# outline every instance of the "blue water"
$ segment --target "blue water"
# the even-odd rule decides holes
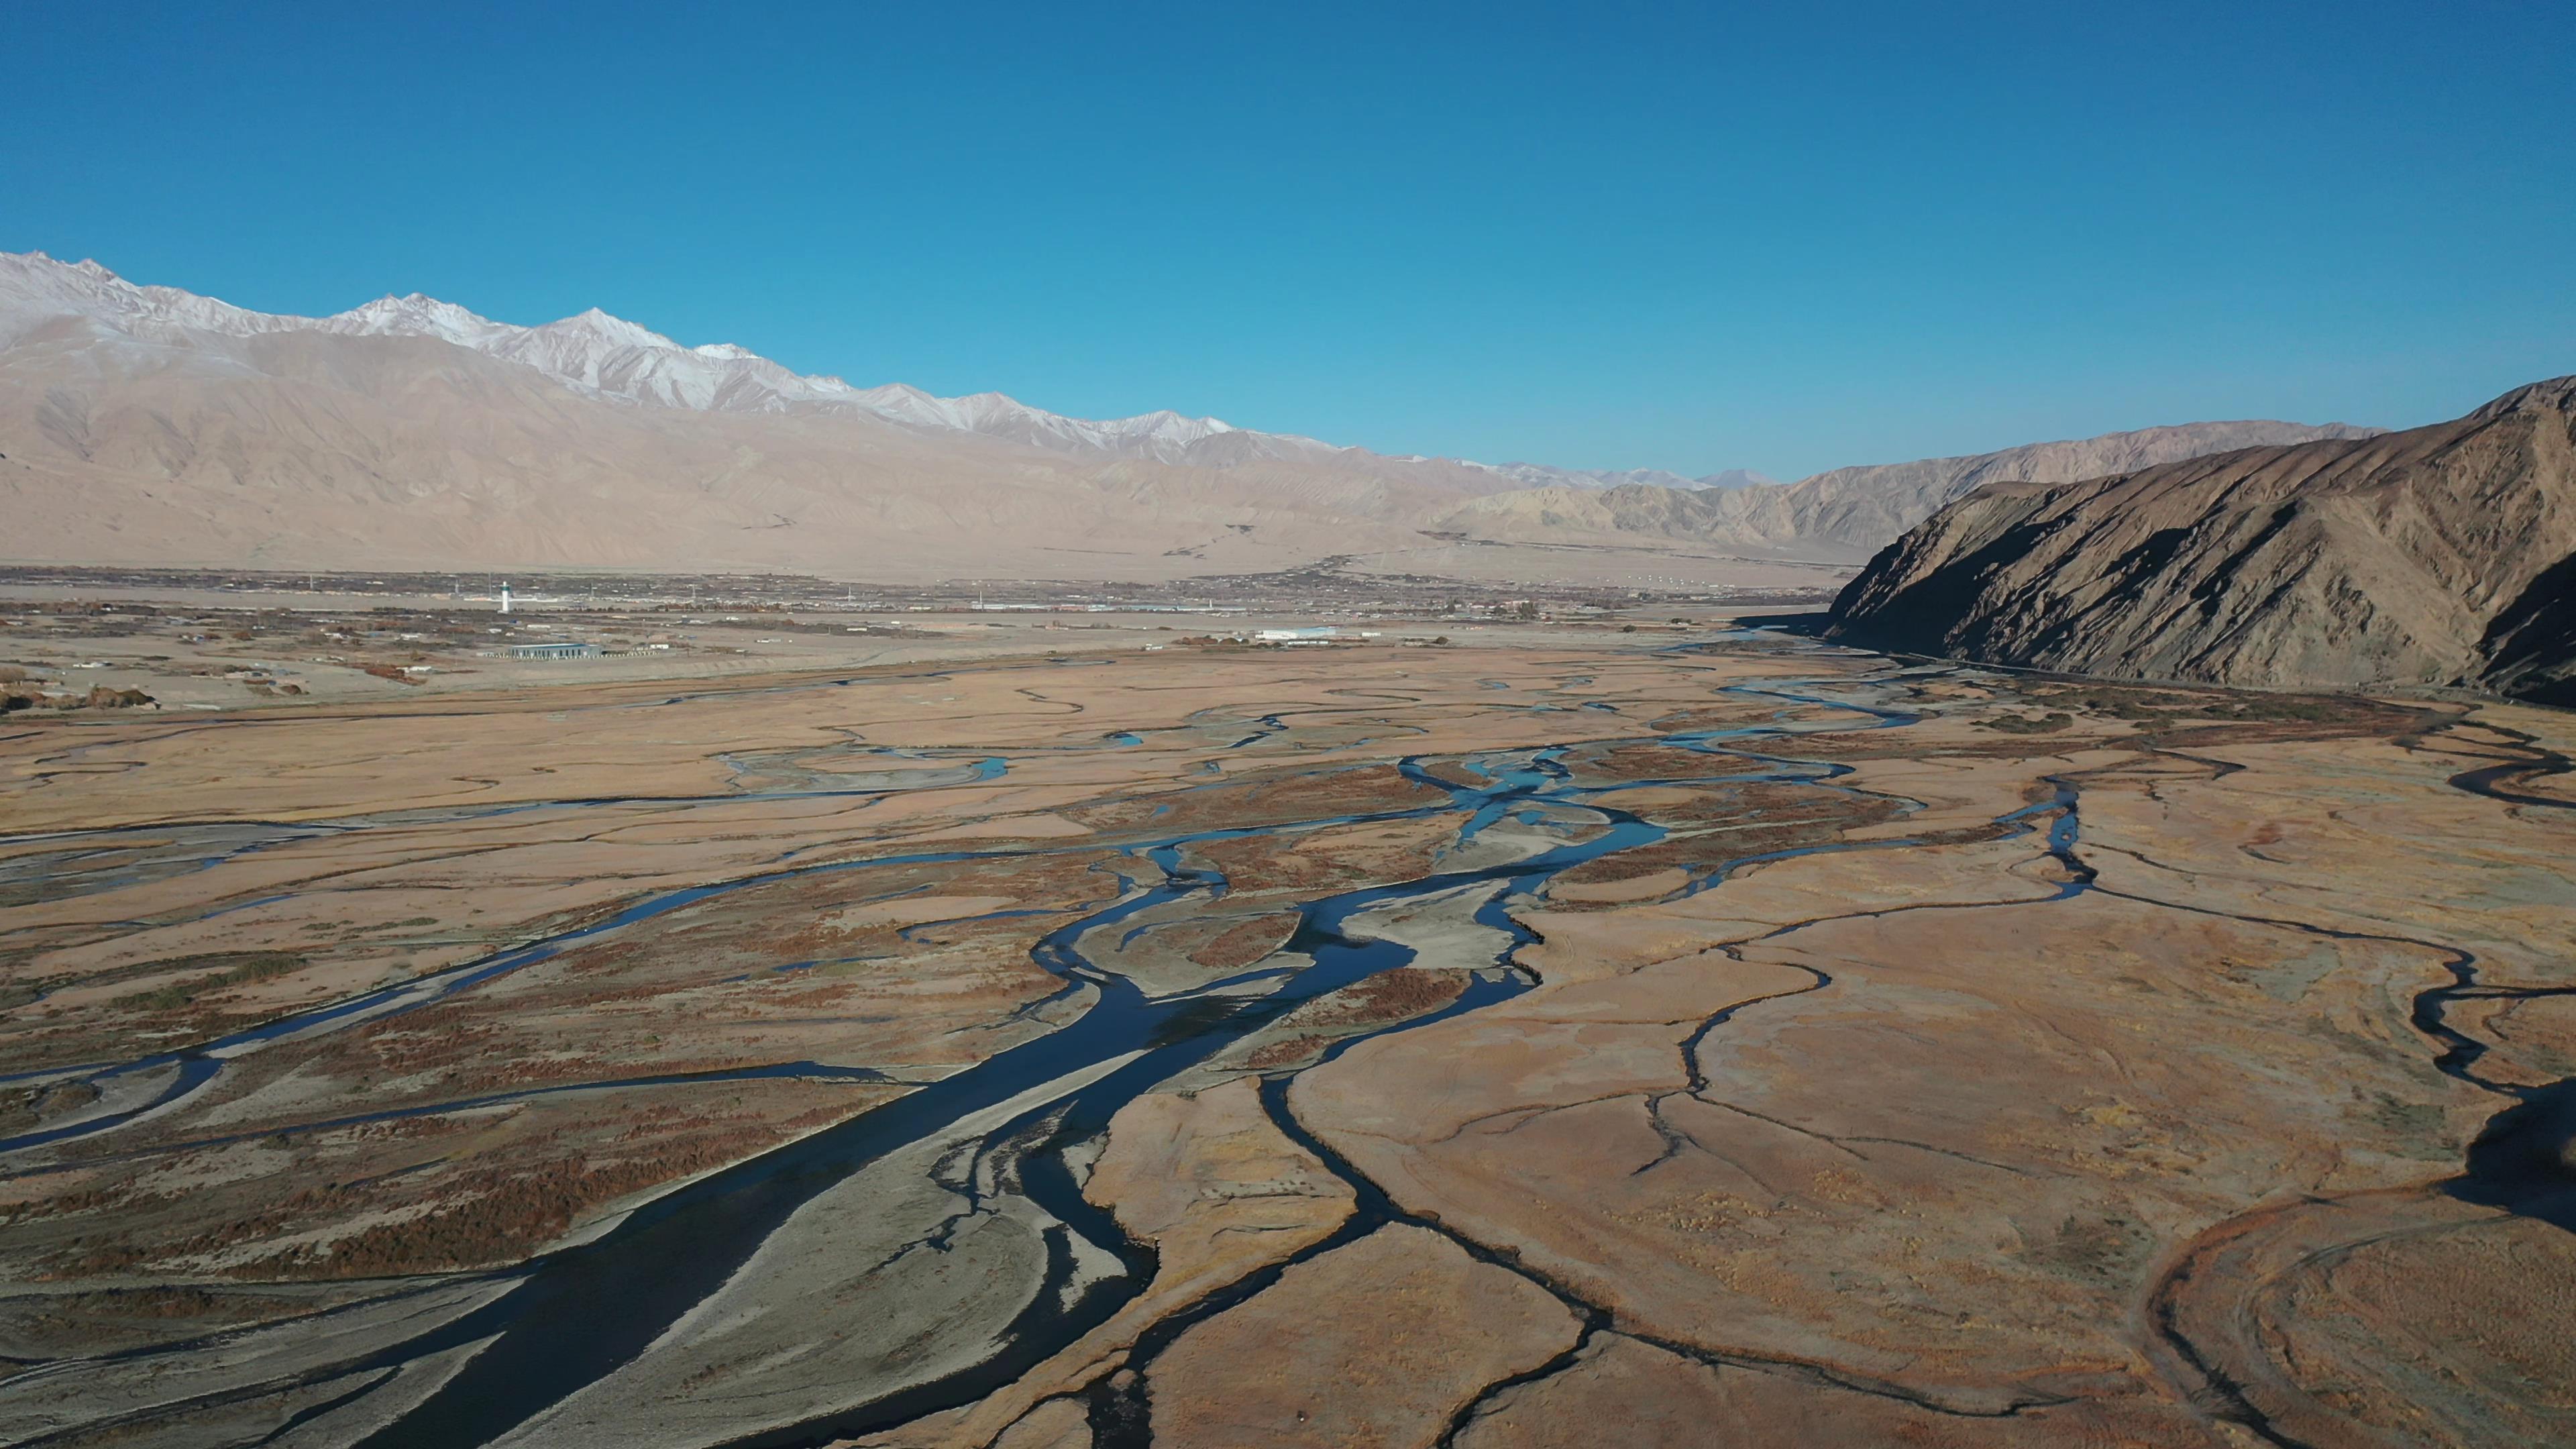
[[[987,1144],[1019,1143],[1015,1159],[1025,1194],[1121,1267],[1076,1289],[1067,1251],[981,1366],[886,1398],[852,1384],[848,1409],[813,1422],[753,1429],[741,1444],[801,1444],[864,1431],[982,1396],[1106,1320],[1151,1277],[1152,1257],[1079,1193],[1063,1149],[1096,1137],[1119,1107],[1319,996],[1413,961],[1412,948],[1346,933],[1358,913],[1483,883],[1499,887],[1477,912],[1503,943],[1454,1012],[1511,996],[1532,979],[1511,958],[1533,936],[1510,915],[1512,903],[1541,897],[1557,872],[1662,839],[1664,830],[1595,797],[1640,783],[1576,784],[1561,748],[1490,753],[1459,762],[1465,783],[1432,773],[1418,757],[1399,762],[1401,777],[1441,793],[1437,802],[1278,824],[1195,831],[1126,845],[1119,895],[1049,930],[1030,947],[1031,960],[1066,983],[1050,1004],[1087,994],[1090,1004],[1057,1028],[873,1110],[663,1194],[593,1240],[536,1258],[500,1299],[407,1341],[335,1365],[335,1374],[369,1374],[493,1336],[446,1384],[365,1441],[375,1447],[481,1444],[625,1363],[715,1290],[798,1208],[871,1163],[1044,1084],[1135,1054],[1134,1061],[987,1134]],[[1462,814],[1452,852],[1501,821],[1572,831],[1534,856],[1320,896],[1297,906],[1298,924],[1279,953],[1226,980],[1158,998],[1082,951],[1081,942],[1107,927],[1123,946],[1146,929],[1143,912],[1223,897],[1229,884],[1197,848],[1216,842],[1335,826]],[[710,898],[820,873],[1101,850],[1098,843],[923,853],[792,868],[649,896],[596,923],[181,1050],[110,1064],[0,1077],[0,1082],[82,1078],[110,1086],[126,1074],[177,1069],[153,1103],[106,1119],[0,1141],[0,1152],[102,1133],[203,1087],[234,1051],[400,1013],[451,997],[604,935],[637,927]],[[1751,754],[1730,742],[1780,738],[1791,731],[1779,724],[1648,737],[1739,768],[1688,783],[1781,780],[1822,786],[1847,768]],[[1745,688],[1788,704],[1858,711],[1882,728],[1911,723],[1912,715],[1846,700]],[[867,1070],[796,1063],[762,1072],[882,1081]],[[1004,911],[903,927],[904,940],[947,926],[1058,912]],[[536,1090],[692,1085],[696,1079],[643,1078]],[[2050,819],[2052,847],[2062,824],[2072,845],[2072,801]],[[1274,715],[1237,747],[1288,728]],[[1006,761],[982,762],[977,778],[999,778]],[[358,1114],[318,1128],[403,1114]],[[405,1113],[457,1110],[451,1102]]]

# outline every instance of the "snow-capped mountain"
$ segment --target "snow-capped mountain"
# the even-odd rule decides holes
[[[301,331],[353,336],[428,337],[529,366],[567,387],[601,398],[644,405],[729,413],[862,412],[920,430],[968,432],[1068,454],[1220,467],[1265,460],[1303,461],[1362,452],[1301,436],[1240,429],[1213,417],[1188,417],[1167,409],[1110,421],[1078,419],[1030,406],[995,391],[945,399],[899,383],[861,389],[834,375],[804,375],[732,343],[689,346],[598,309],[530,328],[503,323],[419,293],[381,298],[321,319],[261,313],[171,287],[134,285],[94,261],[66,263],[35,253],[0,253],[0,347],[69,314],[143,342],[180,342],[190,333],[243,337]],[[1661,470],[1571,470],[1526,463],[1496,464],[1397,457],[1394,462],[1454,462],[1496,477],[1500,486],[1605,488],[1633,484],[1688,490],[1772,483],[1740,469],[1696,479]]]
[[[1163,411],[1101,422],[1066,417],[991,392],[956,398],[802,374],[729,343],[693,347],[599,311],[523,328],[415,293],[319,318],[266,315],[177,289],[130,284],[97,264],[0,253],[0,550],[15,559],[147,565],[453,567],[501,562],[619,568],[751,568],[894,577],[1150,578],[1272,571],[1363,557],[1406,574],[1556,577],[1571,563],[1606,581],[1748,567],[1732,550],[1858,561],[1957,494],[1992,480],[2072,481],[2213,451],[2357,432],[2266,421],[2182,425],[1959,458],[1840,470],[1779,487],[1751,474],[1583,471],[1380,454]]]
[[[1061,452],[1219,466],[1262,458],[1298,458],[1349,452],[1310,438],[1237,429],[1221,420],[1162,411],[1102,421],[1071,418],[1024,404],[997,392],[943,399],[899,383],[862,390],[835,376],[804,376],[736,345],[721,343],[692,347],[597,309],[531,328],[505,324],[421,294],[389,296],[322,319],[264,314],[170,287],[133,285],[92,260],[66,264],[37,253],[0,254],[0,347],[69,315],[140,341],[178,343],[194,332],[237,338],[301,330],[339,335],[428,337],[525,365],[584,394],[641,405],[736,413],[772,413],[808,410],[861,412],[917,429],[971,432]]]
[[[732,343],[689,346],[598,309],[530,328],[500,322],[425,295],[387,296],[321,319],[261,313],[171,287],[134,285],[94,261],[66,263],[35,253],[0,253],[0,346],[69,314],[141,341],[175,342],[190,332],[241,337],[300,331],[353,336],[427,337],[526,365],[577,391],[625,403],[729,413],[841,411],[871,414],[918,430],[967,432],[1076,455],[1219,467],[1266,460],[1306,461],[1362,452],[1301,436],[1241,429],[1216,418],[1185,416],[1167,409],[1110,421],[1078,419],[1036,408],[994,391],[946,399],[900,383],[860,389],[834,375],[804,375]],[[1774,482],[1740,469],[1696,479],[1662,470],[1569,470],[1528,463],[1496,464],[1397,457],[1394,462],[1455,462],[1498,478],[1498,486],[1606,488],[1630,484],[1689,490]]]

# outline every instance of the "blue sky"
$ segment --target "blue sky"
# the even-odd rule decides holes
[[[2516,383],[2576,370],[2576,28],[2558,3],[1714,6],[118,5],[15,8],[0,155],[0,250],[39,249],[271,311],[325,312],[416,289],[522,324],[600,306],[691,343],[732,340],[804,370],[954,393],[993,389],[1082,417],[1170,408],[1381,449],[1584,466],[1807,471],[2199,418],[2265,416],[2409,425],[2455,415]]]

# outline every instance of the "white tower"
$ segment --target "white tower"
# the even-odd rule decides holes
[[[504,615],[510,614],[512,609],[512,601],[509,583],[505,582],[502,586],[500,601],[499,612]]]

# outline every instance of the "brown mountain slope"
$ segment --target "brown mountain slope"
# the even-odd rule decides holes
[[[2246,447],[2377,435],[2379,430],[2338,423],[2316,425],[2255,419],[2165,426],[2076,440],[2030,444],[1985,454],[1836,469],[1788,485],[1685,492],[1635,485],[1596,490],[1555,487],[1498,494],[1463,504],[1444,524],[1480,537],[1523,538],[1554,530],[1696,539],[1741,547],[1792,550],[1813,558],[1861,560],[1951,500],[1991,483],[2018,481],[2070,482]]]
[[[1348,449],[1316,460],[1251,458],[1224,469],[1133,459],[1080,458],[962,432],[926,433],[872,417],[812,412],[737,414],[644,407],[575,393],[531,369],[431,339],[290,333],[158,347],[101,346],[67,322],[64,336],[28,339],[0,356],[0,556],[21,561],[332,568],[532,565],[674,569],[755,568],[896,577],[1150,577],[1235,568],[1275,568],[1329,555],[1423,545],[1417,527],[1492,481],[1453,464],[1401,463]]]
[[[2100,675],[2258,685],[2458,684],[2555,702],[2576,702],[2576,377],[2522,387],[2461,420],[2368,439],[2251,449],[2073,484],[1997,483],[1955,502],[1877,555],[1837,600],[1833,635],[1877,647]]]

